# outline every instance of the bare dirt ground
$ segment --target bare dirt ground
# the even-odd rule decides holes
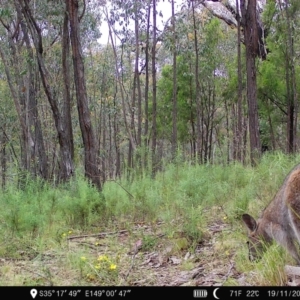
[[[39,244],[38,240],[30,241],[20,238],[16,240],[7,238],[5,244],[13,250],[0,257],[0,286],[133,286],[218,286],[227,285],[250,286],[249,275],[238,271],[236,265],[236,257],[238,247],[244,246],[240,239],[234,241],[231,225],[220,219],[207,226],[207,230],[198,244],[192,246],[183,233],[176,231],[174,224],[174,232],[168,234],[169,225],[160,222],[153,224],[140,223],[132,224],[129,229],[118,229],[96,233],[78,231],[60,235],[60,239],[47,240],[46,244]],[[295,266],[286,266],[285,271],[287,276],[283,277],[282,285],[295,286],[300,286],[300,268]],[[99,259],[107,259],[108,265],[116,269],[111,272],[100,268]]]

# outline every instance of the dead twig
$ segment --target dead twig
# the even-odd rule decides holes
[[[125,188],[119,183],[115,180],[113,179],[108,180],[106,181],[110,181],[114,182],[120,186],[130,197],[134,199],[135,197]]]
[[[96,246],[95,246],[89,243],[85,242],[78,242],[78,244],[82,245],[87,246],[92,249],[96,251],[98,250],[98,246],[100,245]]]
[[[67,238],[68,240],[77,239],[92,237],[104,237],[108,235],[120,234],[128,232],[128,230],[120,230],[120,231],[103,233],[93,234],[84,235],[74,236],[70,236]]]

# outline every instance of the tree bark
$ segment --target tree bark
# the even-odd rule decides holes
[[[149,58],[150,30],[150,24],[151,8],[151,4],[152,0],[148,0],[147,19],[146,39],[145,56],[145,82],[144,107],[144,118],[145,122],[144,129],[144,143],[145,149],[148,149],[149,143],[149,90]],[[144,163],[144,167],[146,167],[148,163],[148,151],[145,151]]]
[[[203,145],[202,141],[203,133],[201,129],[202,116],[201,115],[201,105],[200,92],[199,71],[199,52],[196,23],[195,10],[194,3],[192,0],[193,27],[194,31],[194,37],[195,59],[195,73],[196,95],[196,129],[195,133],[197,158],[199,163],[203,163],[202,150],[202,145]]]
[[[62,40],[62,64],[63,82],[64,80],[63,88],[64,86],[63,95],[64,99],[63,104],[64,102],[63,109],[63,117],[65,121],[65,129],[69,138],[67,142],[69,143],[69,147],[72,160],[74,160],[74,143],[72,123],[71,108],[71,95],[70,90],[71,80],[70,75],[71,71],[70,66],[70,42],[69,29],[68,25],[69,23],[68,14],[65,12],[63,27]],[[75,168],[72,165],[72,174]]]
[[[252,165],[256,165],[257,161],[261,154],[258,113],[257,94],[256,71],[255,60],[258,49],[258,37],[256,19],[256,0],[252,0],[247,2],[248,5],[246,6],[245,0],[240,0],[240,6],[242,17],[242,22],[244,30],[246,53],[247,86],[248,113],[249,117],[250,148],[250,157]]]
[[[32,137],[33,147],[31,148],[30,159],[35,164],[31,167],[35,176],[37,172],[36,169],[38,166],[38,174],[44,179],[48,179],[49,172],[48,171],[48,159],[45,148],[42,127],[39,116],[38,111],[37,99],[35,81],[35,73],[39,71],[35,69],[35,64],[31,63],[27,63],[28,73],[26,86],[25,91],[26,92],[25,99],[25,110],[28,114],[28,129]],[[17,14],[19,19],[21,20],[20,23],[26,46],[27,52],[31,62],[34,62],[34,55],[27,27],[25,23],[22,19],[22,14],[18,5],[16,5]]]
[[[83,58],[83,53],[80,38],[80,28],[78,10],[80,1],[76,0],[71,1],[67,0],[65,1],[70,23],[70,37],[71,41],[73,62],[75,86],[80,127],[83,141],[84,151],[85,175],[97,188],[101,189],[100,173],[98,169],[97,154],[97,150],[95,138],[91,121],[86,88],[84,67]]]
[[[294,61],[294,43],[293,39],[294,33],[294,29],[291,25],[290,6],[289,0],[286,0],[284,6],[286,26],[286,35],[285,39],[286,49],[286,57],[285,55],[286,63],[286,78],[287,100],[287,152],[292,154],[295,150],[296,146],[295,140],[297,129],[296,131],[297,126],[296,119],[297,114],[296,112],[297,96],[296,83]],[[280,3],[281,11],[282,8]]]
[[[28,27],[30,30],[36,52],[40,75],[42,80],[43,87],[49,103],[50,104],[56,128],[60,147],[60,167],[59,180],[65,181],[70,178],[73,174],[73,161],[71,155],[71,151],[69,147],[70,143],[68,142],[70,138],[66,130],[65,121],[62,115],[59,110],[57,101],[54,96],[51,88],[49,82],[49,74],[44,62],[43,51],[43,44],[41,30],[33,16],[32,12],[30,8],[28,0],[19,0],[19,4],[21,5],[24,15],[27,21]]]
[[[177,59],[176,38],[175,17],[174,0],[171,1],[172,21],[173,41],[173,82],[172,109],[172,140],[171,147],[172,157],[174,160],[176,156],[177,144],[177,65],[176,61]]]
[[[158,164],[156,155],[157,139],[157,117],[156,119],[157,113],[157,96],[156,75],[156,45],[157,41],[156,28],[156,0],[153,0],[153,34],[152,39],[153,37],[152,52],[152,175],[156,174],[155,173],[158,168]]]
[[[237,10],[236,14],[237,24],[237,34],[238,32],[237,41],[237,56],[238,62],[237,66],[238,74],[238,89],[237,93],[238,97],[237,102],[237,120],[236,137],[235,135],[236,143],[236,150],[235,148],[236,155],[236,159],[241,162],[242,162],[242,148],[243,130],[242,121],[243,117],[242,104],[243,94],[242,96],[243,88],[242,66],[241,59],[241,28],[240,19],[239,4],[238,6],[239,1],[237,0],[236,1],[236,6]]]
[[[137,94],[137,113],[138,127],[136,141],[137,146],[141,146],[142,126],[142,103],[141,86],[139,72],[139,67],[140,51],[139,46],[140,48],[139,27],[139,22],[138,11],[141,3],[138,1],[136,1],[135,6],[135,16],[134,14],[135,22],[135,44],[136,42],[135,49],[135,59],[134,80],[134,98],[135,98]]]

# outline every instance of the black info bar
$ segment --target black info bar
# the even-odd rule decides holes
[[[30,299],[101,299],[138,299],[160,297],[171,299],[218,299],[276,299],[300,298],[300,287],[222,287],[224,286],[204,287],[199,286],[197,287],[173,287],[166,286],[156,287],[152,286],[142,287],[131,286],[117,287],[113,286],[99,287],[92,286],[56,287],[43,286],[31,287],[16,286],[14,287],[0,287],[0,291],[4,299],[16,297],[23,300]]]

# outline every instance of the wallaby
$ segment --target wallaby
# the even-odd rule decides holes
[[[243,214],[242,218],[249,231],[248,234],[249,240],[248,244],[249,252],[249,259],[252,261],[261,257],[264,246],[269,244],[274,240],[287,249],[296,261],[299,266],[300,264],[300,256],[297,247],[294,243],[296,241],[300,244],[300,163],[287,175],[282,186],[268,206],[263,211],[260,218],[256,221],[253,217],[247,214]]]

